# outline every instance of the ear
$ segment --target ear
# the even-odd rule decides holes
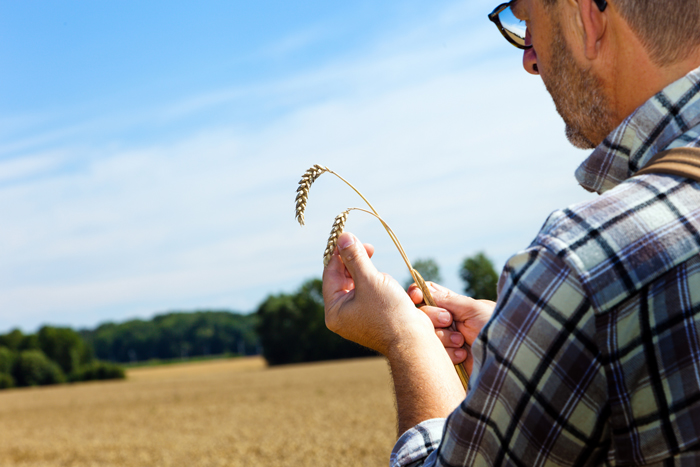
[[[600,43],[607,29],[608,20],[606,12],[608,9],[601,11],[593,0],[578,0],[578,5],[580,17],[581,25],[583,29],[584,51],[585,55],[588,60],[593,60],[598,57],[600,49]]]

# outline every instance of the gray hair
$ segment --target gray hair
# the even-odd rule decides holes
[[[649,53],[652,60],[659,66],[668,65],[682,60],[688,57],[700,47],[700,0],[607,0],[611,5],[618,10],[636,34]],[[546,5],[554,5],[558,0],[543,0]]]

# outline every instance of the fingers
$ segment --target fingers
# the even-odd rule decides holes
[[[353,278],[355,282],[361,282],[365,279],[374,275],[378,274],[378,272],[373,264],[370,260],[369,251],[358,240],[354,235],[348,232],[344,232],[338,239],[337,246],[338,251],[343,264]],[[372,254],[374,249],[370,245]]]
[[[450,310],[455,314],[455,320],[463,320],[468,316],[464,316],[474,305],[475,300],[470,297],[454,293],[453,291],[437,284],[430,283],[434,291],[431,292],[437,306],[443,308]]]
[[[457,294],[455,294],[448,289],[437,284],[431,281],[426,281],[426,285],[431,295],[434,299],[438,296],[460,296]],[[414,283],[409,288],[407,292],[414,303],[415,304],[419,304],[424,301],[423,293],[421,289]],[[451,304],[446,301],[446,305],[442,305],[436,301],[437,306],[442,306],[449,309],[447,305]]]
[[[471,355],[471,352],[467,352],[465,349],[461,348],[456,349],[454,348],[445,348],[453,364],[457,365],[467,361],[467,357]],[[468,372],[471,373],[471,368],[468,368]]]
[[[449,327],[452,323],[452,314],[443,308],[428,306],[424,306],[420,308],[430,319],[432,323],[435,328],[444,328]]]
[[[458,332],[452,331],[448,329],[437,329],[436,334],[445,348],[461,348],[464,344],[464,337]]]
[[[328,264],[324,269],[322,278],[323,286],[323,295],[326,309],[335,309],[342,304],[350,300],[354,297],[355,282],[349,272],[339,254],[338,247],[334,251]],[[374,246],[367,244],[363,249],[368,257],[374,250]]]
[[[430,319],[433,324],[436,328],[435,332],[450,358],[453,364],[459,364],[465,362],[470,354],[465,348],[465,336],[460,332],[445,328],[452,323],[452,315],[444,309],[436,307],[424,306],[421,309]]]
[[[449,310],[454,316],[454,320],[459,322],[476,318],[480,320],[485,317],[489,317],[495,306],[495,302],[484,300],[479,300],[466,296],[458,294],[446,288],[434,283],[429,283],[433,297],[437,306]]]
[[[454,323],[457,329],[464,337],[467,344],[472,345],[476,337],[492,315],[496,303],[485,300],[478,300],[457,294],[437,284],[430,282],[428,286],[437,306],[425,306],[420,309],[428,316],[436,329],[448,327]],[[409,290],[409,295],[415,303],[415,299],[422,295],[416,286],[416,290]]]
[[[464,345],[464,337],[458,332],[454,332],[447,329],[436,329],[436,334],[445,348],[447,353],[454,364],[459,364],[466,361],[470,354],[469,347],[465,348]]]
[[[417,305],[423,302],[423,294],[419,287],[414,283],[414,284],[410,285],[407,291],[407,292],[413,303]]]
[[[323,294],[326,312],[326,323],[330,329],[329,318],[333,319],[338,313],[340,308],[354,299],[357,284],[365,282],[371,277],[375,277],[379,274],[369,258],[374,252],[374,247],[370,244],[361,244],[357,238],[350,233],[346,232],[339,237],[336,248],[323,272]]]
[[[368,243],[364,243],[363,245],[367,253],[369,258],[372,258],[373,255],[375,250],[374,246]],[[345,276],[345,277],[350,279],[352,277],[347,269],[344,270]],[[336,251],[337,253],[337,248]]]
[[[324,302],[328,304],[335,303],[340,301],[349,299],[354,288],[354,282],[347,272],[336,250],[328,264],[323,271],[322,283]]]

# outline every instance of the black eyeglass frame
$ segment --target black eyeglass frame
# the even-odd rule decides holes
[[[499,17],[500,13],[511,6],[516,0],[512,0],[510,1],[499,5],[488,15],[488,19],[494,23],[501,33],[506,40],[513,45],[518,48],[524,50],[530,49],[533,45],[528,45],[520,44],[513,39],[512,38],[502,24]]]
[[[530,49],[533,45],[526,45],[520,44],[514,40],[512,38],[502,24],[499,17],[500,13],[511,6],[516,0],[513,0],[499,5],[488,15],[488,19],[492,21],[497,27],[506,40],[517,48],[524,50]],[[593,0],[600,11],[603,12],[608,5],[607,0]]]

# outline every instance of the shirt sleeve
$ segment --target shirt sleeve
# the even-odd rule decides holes
[[[411,467],[420,465],[427,467],[435,463],[429,463],[427,459],[436,449],[441,439],[446,419],[440,418],[425,421],[408,430],[400,437],[391,453],[390,467]]]
[[[392,455],[392,467],[475,465],[582,465],[605,462],[609,450],[607,388],[599,351],[595,341],[595,315],[577,276],[560,258],[541,246],[534,246],[510,259],[502,274],[498,303],[493,316],[481,332],[472,349],[475,361],[468,396],[445,422],[439,441],[435,437],[436,428],[429,430],[420,424],[404,434],[397,444]]]

